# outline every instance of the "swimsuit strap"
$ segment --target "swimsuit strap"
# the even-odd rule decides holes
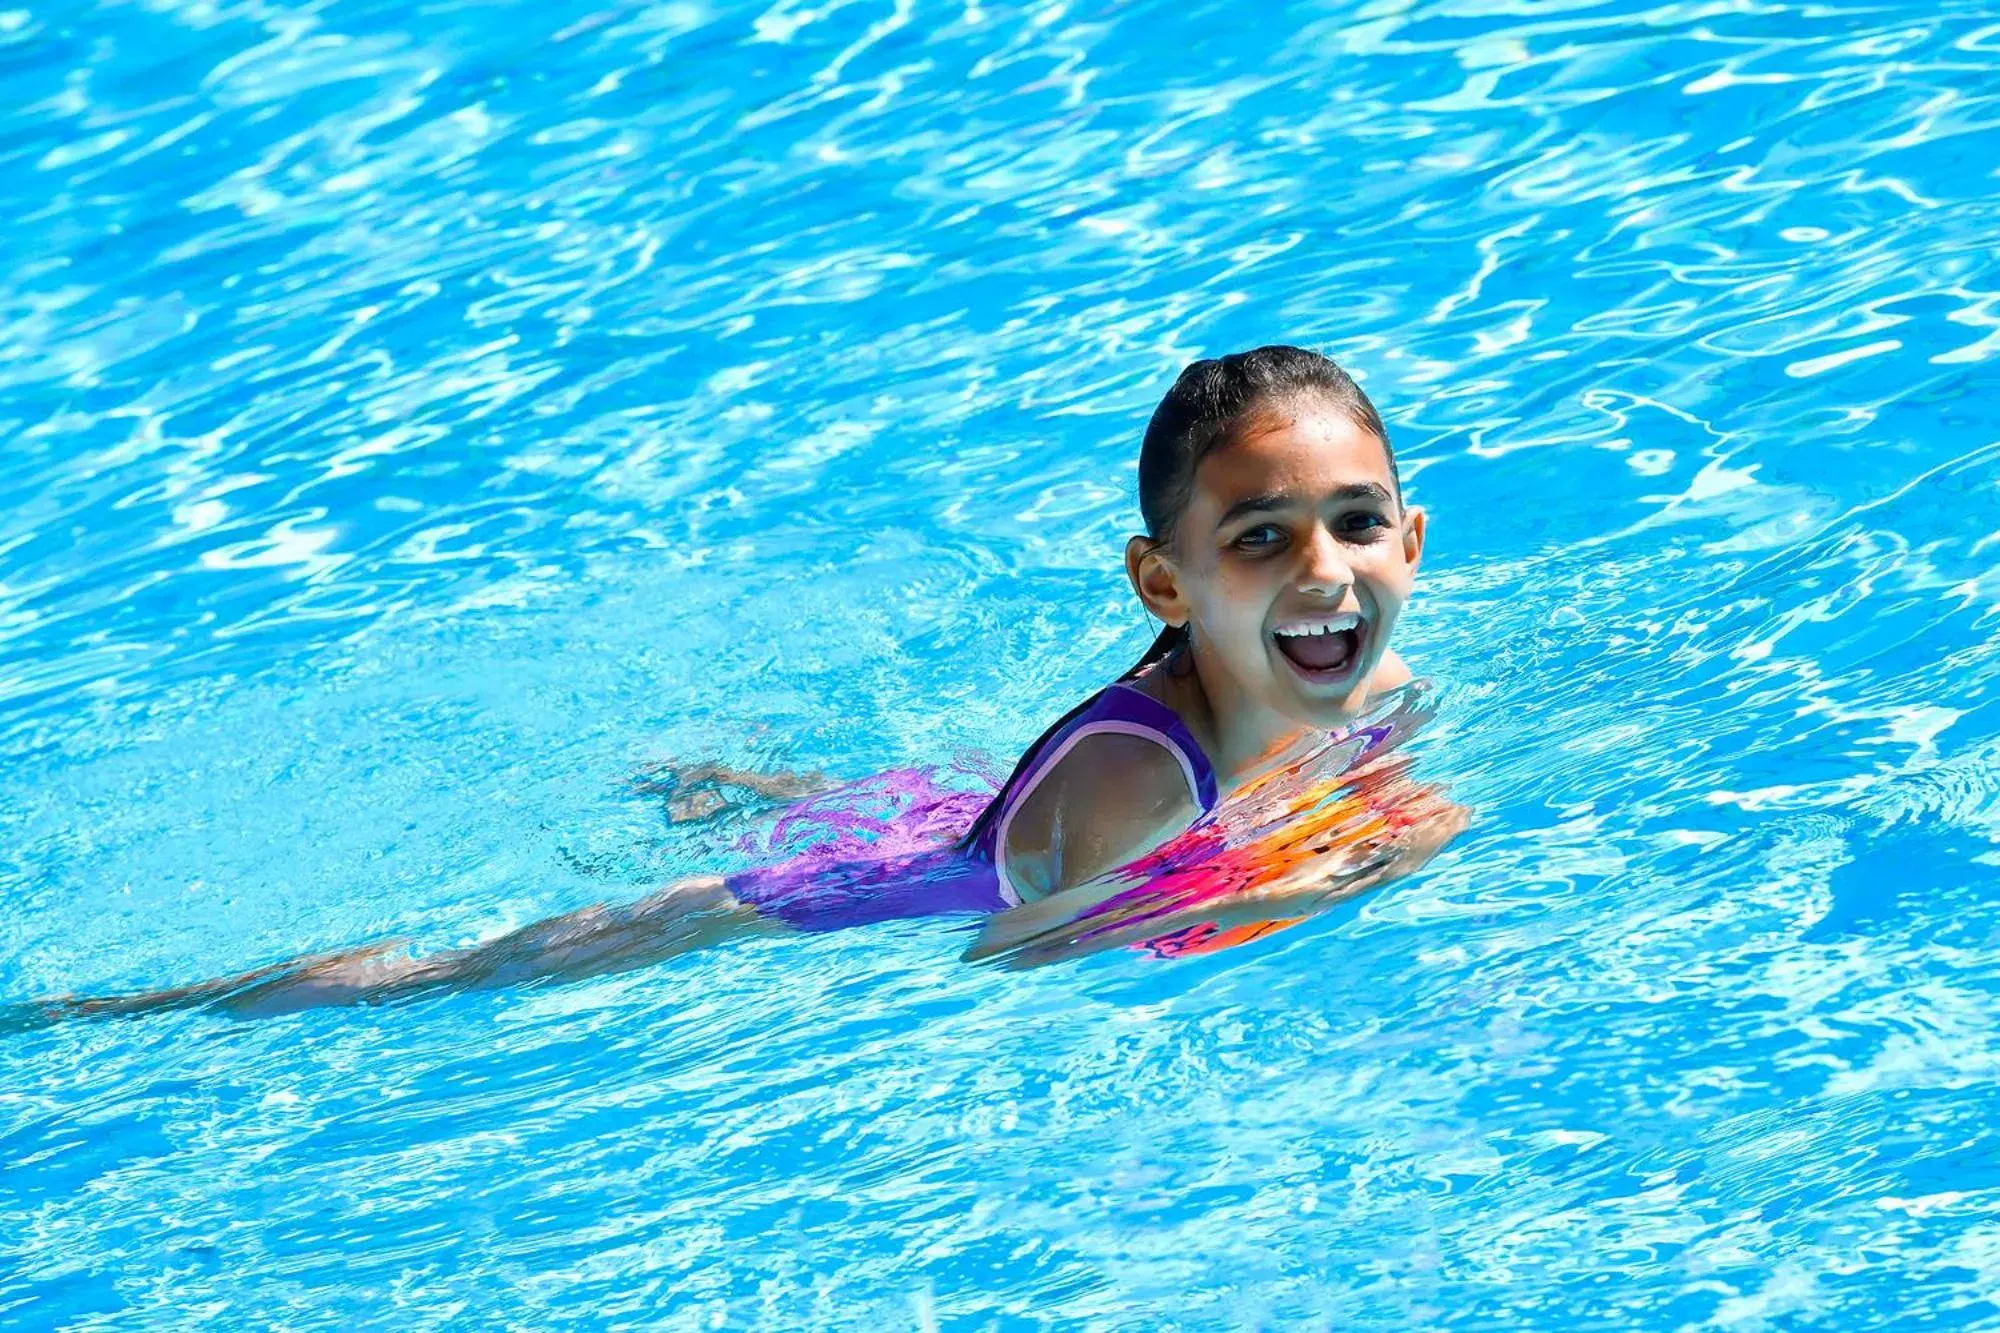
[[[1218,798],[1216,774],[1204,751],[1176,711],[1131,684],[1119,682],[1107,687],[1099,696],[1102,711],[1096,716],[1134,724],[1152,733],[1151,737],[1173,752],[1203,813],[1213,810]]]
[[[1050,769],[1087,736],[1110,733],[1137,736],[1160,744],[1174,755],[1203,814],[1217,803],[1217,781],[1212,765],[1193,736],[1174,710],[1133,686],[1122,682],[1106,687],[1036,746],[1028,761],[986,809],[966,838],[966,851],[995,865],[1003,895],[1012,901],[1014,894],[1003,870],[1005,835],[1016,809]]]

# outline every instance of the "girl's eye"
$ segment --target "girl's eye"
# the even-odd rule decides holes
[[[1360,535],[1391,526],[1384,515],[1370,511],[1356,511],[1342,517],[1338,525],[1343,534]]]
[[[1235,539],[1233,545],[1240,549],[1253,552],[1269,549],[1283,542],[1283,533],[1273,525],[1260,525],[1245,532]]]

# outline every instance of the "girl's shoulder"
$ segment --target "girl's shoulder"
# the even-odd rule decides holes
[[[1414,675],[1401,656],[1392,649],[1386,649],[1370,680],[1371,693],[1378,693],[1408,684]]]
[[[1189,777],[1187,760],[1169,741],[1133,730],[1091,730],[1070,739],[1014,804],[1001,834],[1001,856],[997,858],[1008,884],[1024,901],[1044,897],[1086,882],[1135,859],[1187,828],[1205,809]]]
[[[1202,708],[1199,698],[1186,697],[1199,686],[1157,668],[1143,676],[1109,686],[1042,740],[1000,799],[999,821],[988,846],[1003,883],[1024,900],[1044,897],[1086,882],[1135,860],[1184,830],[1218,801],[1215,771],[1181,713]],[[1407,664],[1391,649],[1378,664],[1371,681],[1371,694],[1398,688],[1413,678]]]

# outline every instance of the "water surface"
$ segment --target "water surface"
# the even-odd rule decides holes
[[[2000,6],[1742,2],[1229,6],[318,3],[29,3],[0,24],[0,869],[0,998],[163,985],[396,933],[447,946],[730,862],[733,832],[671,829],[623,784],[636,764],[683,755],[859,776],[901,763],[998,764],[1148,641],[1117,567],[1143,417],[1186,359],[1280,339],[1337,354],[1384,407],[1433,540],[1402,644],[1445,700],[1422,761],[1479,819],[1428,873],[1253,946],[1170,965],[1127,952],[1019,975],[959,965],[964,931],[938,921],[739,947],[591,985],[239,1025],[198,1013],[0,1038],[0,1321],[39,1327],[702,1326],[1966,1327],[1999,1324],[1997,884],[2000,296]]]

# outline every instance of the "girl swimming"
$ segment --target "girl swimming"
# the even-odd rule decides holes
[[[307,958],[175,990],[45,1004],[46,1016],[131,1013],[211,1005],[242,1016],[392,999],[427,991],[578,979],[648,964],[697,947],[750,934],[829,931],[900,918],[971,912],[991,918],[973,957],[1023,948],[1058,932],[1059,953],[1142,939],[1169,953],[1272,928],[1277,903],[1326,893],[1327,873],[1223,902],[1213,894],[1133,906],[1131,868],[1178,873],[1169,849],[1232,796],[1258,789],[1299,746],[1342,734],[1411,676],[1389,644],[1424,550],[1425,512],[1405,503],[1386,429],[1366,394],[1332,359],[1292,346],[1271,346],[1188,365],[1151,417],[1139,457],[1139,500],[1146,531],[1126,544],[1125,571],[1141,602],[1165,627],[1134,667],[1045,730],[991,797],[935,788],[904,772],[828,792],[808,780],[704,770],[683,774],[669,806],[678,815],[701,815],[726,787],[800,804],[786,819],[824,817],[863,787],[901,798],[894,819],[852,818],[831,837],[772,867],[678,882],[633,904],[591,906],[469,948],[411,957],[402,941]],[[1463,824],[1463,814],[1386,759],[1346,769],[1344,800],[1366,815],[1367,840],[1321,835],[1309,845],[1314,857],[1365,850],[1336,881],[1345,893],[1414,870]],[[1114,915],[1061,935],[1063,920],[1109,907]]]

